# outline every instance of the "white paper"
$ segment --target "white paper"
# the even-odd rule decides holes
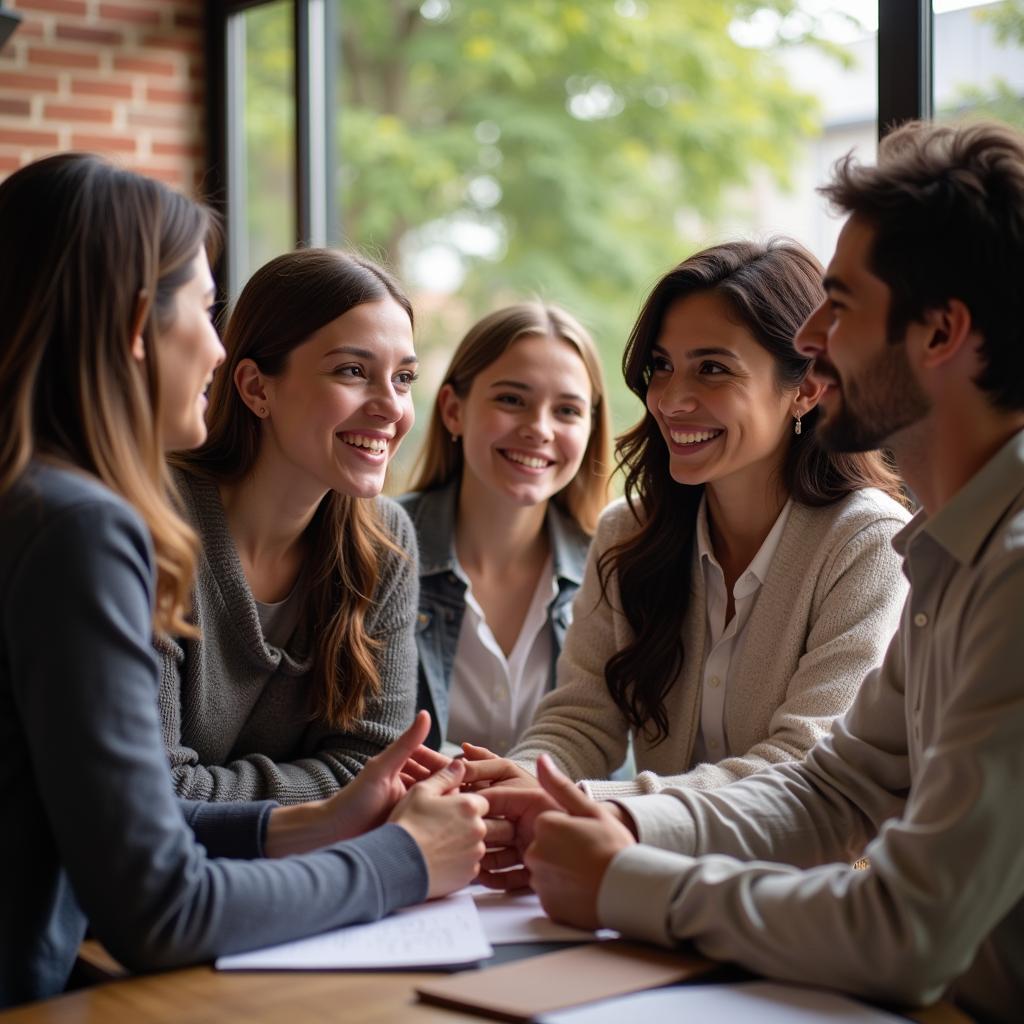
[[[507,893],[475,884],[460,891],[472,895],[479,912],[482,925],[488,939],[494,945],[536,942],[587,942],[619,937],[618,933],[608,929],[602,929],[597,932],[581,930],[553,922],[545,913],[536,894],[530,891]]]
[[[221,970],[308,970],[436,967],[475,963],[493,956],[493,950],[485,935],[472,896],[459,894],[448,899],[407,908],[374,923],[348,926],[316,936],[250,952],[219,957],[214,965]]]
[[[689,984],[647,991],[553,1013],[538,1018],[539,1024],[620,1024],[624,1021],[642,1021],[646,1024],[677,1024],[681,1021],[727,1021],[731,1024],[876,1024],[900,1024],[903,1019],[832,992],[769,982],[754,981],[725,985]]]

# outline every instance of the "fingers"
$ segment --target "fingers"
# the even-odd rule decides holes
[[[542,754],[537,763],[538,780],[545,791],[552,796],[568,813],[582,817],[600,817],[598,805],[578,789],[576,785],[561,772],[547,754]]]
[[[412,754],[412,759],[422,767],[426,769],[428,773],[432,773],[444,767],[450,759],[445,755],[428,747],[422,745]]]
[[[519,851],[510,847],[499,850],[493,850],[486,853],[481,861],[481,871],[491,872],[523,867],[523,858]]]
[[[513,787],[490,787],[479,794],[487,803],[489,808],[488,815],[492,818],[506,818],[514,821],[526,814],[537,813],[542,810],[560,809],[561,805],[542,789],[521,789]]]
[[[468,742],[463,742],[462,747],[466,759],[473,761],[481,761],[493,759],[502,760],[499,755],[485,747],[472,744]]]
[[[465,767],[462,759],[455,759],[448,762],[445,766],[417,784],[417,788],[429,794],[440,795],[447,793],[461,785],[465,772]],[[465,794],[470,797],[474,794]],[[483,799],[478,796],[474,799]]]
[[[516,777],[517,773],[513,764],[506,759],[491,755],[487,760],[473,760],[468,755],[465,759],[467,771],[466,779],[467,783],[494,782]]]
[[[509,820],[485,817],[484,821],[486,829],[485,838],[485,843],[490,847],[508,846],[514,842],[516,834],[514,824]]]
[[[513,891],[531,888],[531,877],[529,871],[523,867],[512,870],[493,872],[487,871],[482,864],[476,880],[488,888],[503,891]]]
[[[430,713],[422,709],[415,717],[413,723],[397,738],[380,753],[371,759],[375,769],[383,774],[388,774],[404,769],[407,761],[427,737],[430,727]]]

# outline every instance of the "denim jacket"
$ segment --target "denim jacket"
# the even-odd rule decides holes
[[[417,707],[430,710],[432,722],[427,744],[438,749],[447,729],[449,706],[448,699],[454,661],[465,608],[465,584],[455,572],[454,536],[458,489],[454,483],[435,490],[409,493],[397,499],[410,516],[417,534],[420,559],[420,592],[416,636],[419,661]],[[582,582],[590,539],[571,518],[549,502],[546,523],[551,543],[555,579],[558,591],[548,608],[548,621],[552,627],[553,646],[548,688],[554,686],[556,661],[572,618],[572,600]]]

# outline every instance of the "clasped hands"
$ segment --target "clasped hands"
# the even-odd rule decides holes
[[[493,889],[512,890],[530,887],[536,892],[546,913],[555,920],[588,930],[599,927],[597,904],[600,886],[608,866],[619,851],[637,841],[630,817],[616,804],[591,800],[560,771],[546,754],[538,760],[536,778],[521,766],[478,746],[465,743],[463,785],[487,800],[486,841],[487,851],[480,864],[479,881]],[[407,782],[428,778],[450,761],[445,756],[421,746],[405,765],[404,777]]]
[[[465,745],[466,757],[453,760],[422,746],[430,727],[430,715],[422,710],[408,729],[386,749],[369,760],[356,778],[331,798],[272,810],[264,846],[268,858],[308,852],[361,834],[389,821],[405,829],[418,845],[428,869],[428,898],[443,896],[477,879],[493,888],[508,890],[533,887],[551,918],[583,928],[597,928],[597,893],[608,865],[620,850],[636,841],[617,805],[593,802],[567,779],[545,755],[538,761],[538,777],[480,747]]]

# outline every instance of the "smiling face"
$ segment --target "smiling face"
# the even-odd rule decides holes
[[[159,333],[155,345],[159,369],[159,401],[161,434],[165,449],[169,451],[189,449],[200,445],[206,438],[206,394],[214,368],[224,360],[224,349],[210,318],[210,309],[214,299],[214,284],[205,251],[201,249],[193,261],[193,274],[175,295],[174,317],[169,328]]]
[[[824,280],[827,298],[810,316],[796,336],[797,349],[815,360],[810,374],[827,385],[820,399],[821,410],[820,435],[824,444],[835,451],[868,451],[886,444],[895,433],[919,421],[931,407],[908,362],[906,338],[892,342],[888,337],[888,319],[891,297],[889,287],[869,270],[869,262],[874,233],[872,227],[855,217],[845,223]],[[907,335],[922,329],[921,325],[909,325]]]
[[[448,385],[439,397],[446,429],[460,438],[464,454],[463,487],[481,487],[520,506],[540,505],[569,484],[579,470],[591,434],[593,393],[591,382],[583,360],[573,345],[557,337],[529,335],[518,339],[473,379],[466,397],[460,399]]]
[[[656,421],[669,451],[669,471],[678,484],[722,484],[727,481],[742,482],[755,495],[781,464],[792,427],[792,410],[797,391],[780,391],[774,360],[747,329],[736,321],[724,299],[712,292],[701,292],[677,301],[668,308],[651,355],[651,374],[646,397],[647,409]]]
[[[282,467],[282,484],[295,489],[309,489],[314,495],[330,490],[354,497],[374,497],[382,491],[388,464],[414,421],[411,389],[417,366],[410,317],[394,300],[387,300],[360,304],[322,327],[289,354],[285,369],[278,377],[252,377],[251,359],[239,363],[239,388],[250,407],[264,419],[259,460]]]

